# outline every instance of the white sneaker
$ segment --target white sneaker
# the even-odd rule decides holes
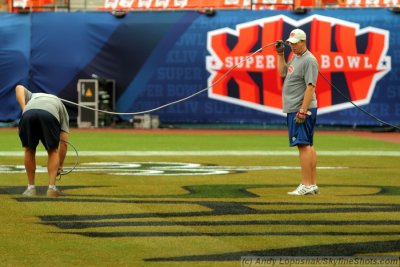
[[[32,189],[27,188],[23,193],[22,195],[25,196],[29,197],[36,196],[36,188],[30,188]]]
[[[320,192],[319,187],[316,185],[311,185],[311,186],[313,190],[314,194],[319,194]]]
[[[302,184],[301,184],[293,191],[287,193],[290,195],[307,195],[311,194],[314,195],[315,193],[315,188],[312,186],[306,186]]]

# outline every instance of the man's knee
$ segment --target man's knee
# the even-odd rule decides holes
[[[311,146],[308,144],[298,144],[297,146],[300,151],[305,151],[311,149]]]
[[[32,155],[34,156],[36,152],[36,150],[28,147],[25,147],[25,154]]]
[[[55,148],[47,150],[48,155],[49,157],[54,156],[58,156],[58,148]]]

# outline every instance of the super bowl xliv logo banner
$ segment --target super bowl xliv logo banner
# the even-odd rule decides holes
[[[248,107],[270,113],[282,115],[282,100],[281,100],[283,80],[279,75],[277,68],[277,57],[274,45],[267,46],[265,49],[244,61],[244,59],[262,47],[273,43],[277,40],[286,40],[293,29],[300,28],[307,33],[307,47],[318,60],[320,73],[317,81],[316,92],[320,114],[327,113],[347,108],[353,107],[334,87],[338,88],[346,96],[358,105],[368,104],[373,94],[377,82],[391,70],[391,59],[387,54],[389,43],[389,31],[373,27],[360,28],[359,24],[318,15],[313,15],[299,21],[280,15],[236,25],[236,29],[224,28],[208,32],[208,50],[210,54],[206,59],[206,67],[211,74],[208,81],[210,98]],[[285,55],[287,62],[294,55],[287,46]],[[242,63],[231,71],[229,70],[238,63]]]

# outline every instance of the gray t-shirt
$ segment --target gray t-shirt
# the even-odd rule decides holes
[[[316,58],[312,55],[310,51],[306,51],[303,55],[299,56],[295,55],[292,59],[286,66],[285,70],[286,76],[284,81],[283,90],[283,112],[286,113],[297,112],[301,107],[307,85],[311,84],[316,86],[316,82],[318,77],[318,64]],[[311,102],[309,108],[317,108],[317,101],[315,91]]]
[[[68,133],[69,131],[69,116],[66,109],[64,105],[58,97],[50,94],[40,93],[33,93],[26,89],[25,90],[25,101],[26,105],[23,111],[23,113],[29,110],[36,109],[45,110],[51,114],[60,122],[61,130]]]

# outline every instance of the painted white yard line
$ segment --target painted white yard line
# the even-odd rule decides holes
[[[297,150],[287,151],[248,151],[250,150],[242,151],[238,150],[222,151],[215,151],[78,151],[80,156],[298,156]],[[317,156],[389,156],[400,157],[400,151],[317,151]],[[0,151],[0,156],[23,156],[23,151]],[[44,151],[38,151],[37,156],[45,156],[48,154]],[[70,151],[71,155],[72,156],[73,151]]]

